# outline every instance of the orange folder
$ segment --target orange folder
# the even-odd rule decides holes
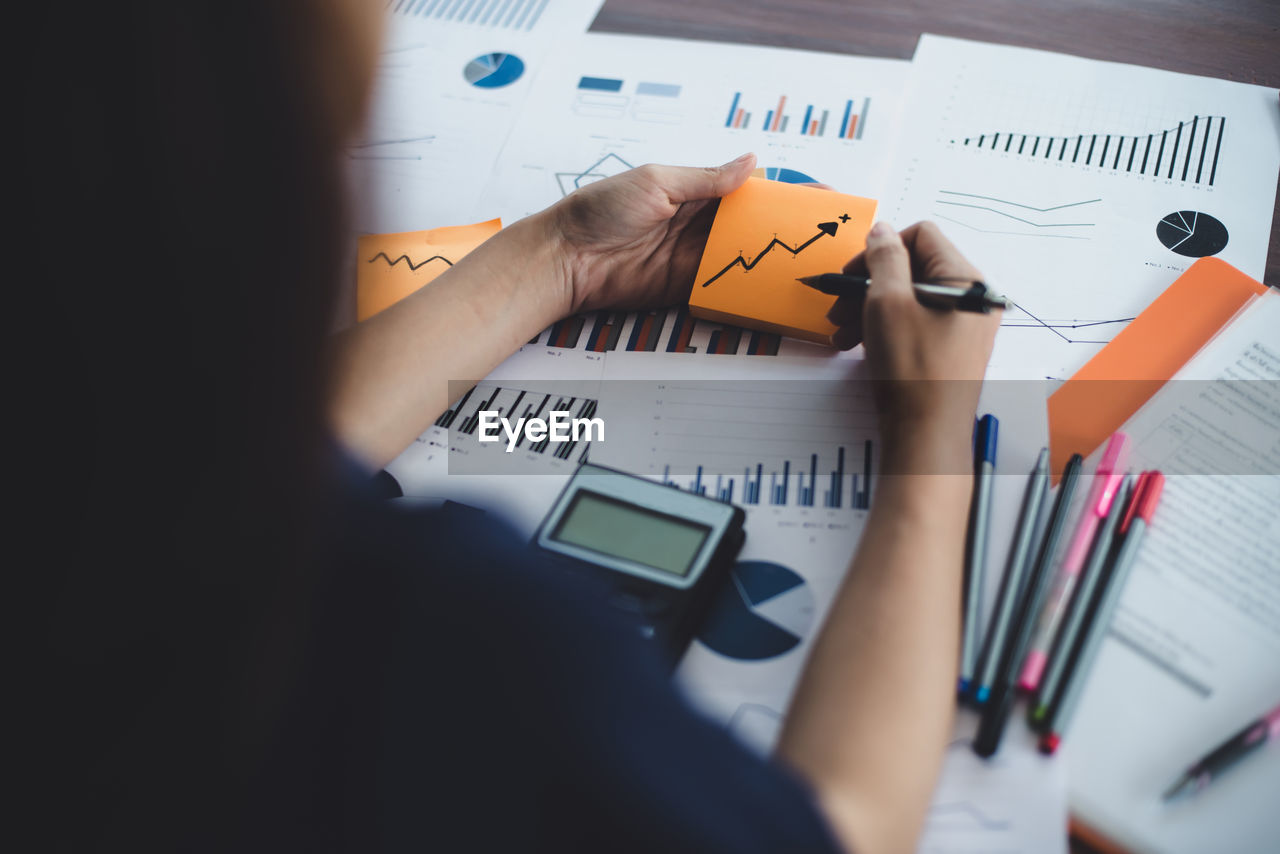
[[[1183,366],[1253,297],[1265,293],[1267,287],[1217,258],[1202,258],[1193,264],[1132,322],[1048,399],[1048,413],[1052,472],[1061,472],[1072,452],[1088,456],[1155,394]]]
[[[754,177],[720,201],[689,300],[691,314],[699,318],[753,328],[828,345],[836,327],[827,321],[826,314],[836,299],[795,281],[798,277],[838,271],[865,246],[865,237],[876,215],[876,200]]]
[[[442,227],[425,231],[367,235],[358,238],[357,259],[357,320],[362,321],[417,291],[501,229],[501,220],[495,219],[471,225]]]

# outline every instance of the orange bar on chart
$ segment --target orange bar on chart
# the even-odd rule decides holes
[[[739,108],[736,115],[733,126],[735,128],[740,128],[742,124],[743,114],[744,116],[744,108]]]
[[[1051,464],[1056,479],[1072,452],[1088,456],[1116,431],[1197,353],[1252,297],[1265,293],[1267,287],[1217,258],[1200,258],[1106,346],[1049,397],[1048,405]]]
[[[808,135],[817,135],[818,121],[816,120],[811,120],[810,125],[808,131]]]
[[[837,271],[865,246],[865,238],[878,208],[875,200],[754,177],[721,200],[700,264],[689,301],[690,311],[695,317],[785,335],[828,345],[836,327],[825,318],[835,298],[799,283],[798,277]]]
[[[771,130],[776,131],[779,129],[782,119],[782,115],[786,100],[786,96],[784,95],[780,97],[777,109],[774,115]]]
[[[501,229],[501,220],[495,219],[471,225],[443,227],[425,231],[367,235],[358,238],[357,255],[357,320],[363,321],[420,289]]]
[[[859,118],[857,115],[852,115],[849,124],[846,134],[845,139],[853,139],[856,126]]]

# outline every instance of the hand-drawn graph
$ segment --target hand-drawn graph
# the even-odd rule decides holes
[[[1045,206],[1040,206],[986,195],[941,189],[935,203],[934,216],[974,231],[991,234],[1057,239],[1086,240],[1092,238],[1092,229],[1096,226],[1091,207],[1102,202],[1101,197]]]
[[[453,262],[441,255],[434,255],[416,263],[405,254],[392,259],[384,252],[379,252],[369,259],[366,262],[372,264],[380,259],[386,262],[387,266],[394,268],[403,261],[412,273],[434,261],[440,261],[447,266],[452,266]]]
[[[835,236],[840,222],[831,221],[817,224],[818,233],[797,246],[793,247],[778,239],[775,235],[765,247],[750,260],[740,254],[719,271],[702,283],[702,287],[707,287],[736,267],[740,267],[746,272],[751,271],[768,255],[775,246],[779,246],[795,256],[824,236]],[[846,213],[837,219],[847,222],[850,217]]]
[[[1180,121],[1176,126],[1145,135],[1127,135],[1090,132],[1071,136],[1053,136],[1001,131],[951,139],[951,144],[977,151],[990,151],[1018,155],[1032,159],[1092,166],[1120,172],[1212,186],[1216,180],[1226,120],[1223,116],[1196,116],[1188,121]]]
[[[1215,255],[1227,246],[1229,237],[1227,229],[1221,221],[1207,214],[1194,211],[1177,211],[1166,216],[1156,225],[1156,234],[1161,243],[1171,251],[1183,256],[1195,258]]]

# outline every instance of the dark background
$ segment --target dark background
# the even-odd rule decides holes
[[[919,35],[924,32],[1062,52],[1096,59],[1123,62],[1280,88],[1280,0],[879,0],[873,3],[856,0],[607,0],[591,30],[757,44],[880,57],[911,58]],[[1265,279],[1266,283],[1280,287],[1280,207],[1275,206]]]

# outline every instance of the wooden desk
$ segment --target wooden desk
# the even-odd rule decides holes
[[[607,0],[591,30],[768,45],[893,58],[910,58],[922,32],[1058,51],[1101,60],[1117,61],[1280,88],[1280,3],[1275,0],[1006,0],[647,0]],[[1280,202],[1274,211],[1265,282],[1280,287]]]

